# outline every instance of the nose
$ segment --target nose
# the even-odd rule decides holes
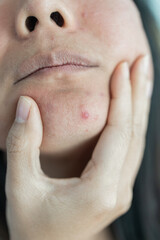
[[[51,29],[56,31],[59,29],[66,29],[66,27],[69,31],[73,31],[74,28],[75,30],[75,21],[73,12],[70,7],[65,4],[64,1],[58,0],[52,0],[54,1],[46,0],[28,0],[20,7],[19,8],[18,13],[16,19],[16,33],[19,37],[23,38],[28,37],[31,33],[39,30],[43,28],[44,29]]]
[[[36,17],[32,16],[28,16],[30,17],[27,17],[26,22],[26,27],[30,32],[34,31],[34,30],[36,26],[39,22],[39,21]],[[52,12],[50,15],[50,18],[54,20],[57,25],[57,26],[62,27],[63,27],[64,23],[64,19],[61,14],[57,11],[56,12]]]

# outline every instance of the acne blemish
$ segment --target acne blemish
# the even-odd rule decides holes
[[[81,115],[82,119],[88,119],[89,117],[89,113],[87,111],[83,111]]]
[[[100,94],[101,97],[104,97],[105,95],[102,91]]]
[[[92,119],[97,120],[98,120],[99,116],[97,115]]]
[[[89,96],[92,94],[88,91],[86,91],[86,95]]]
[[[82,19],[83,18],[85,18],[87,14],[86,13],[84,10],[83,12],[81,12]]]

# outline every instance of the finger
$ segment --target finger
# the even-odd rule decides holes
[[[26,96],[24,97],[20,97],[17,108],[15,120],[9,131],[6,141],[7,157],[7,165],[6,182],[5,189],[7,196],[14,196],[16,197],[21,195],[24,196],[27,194],[35,195],[37,190],[40,197],[44,197],[47,193],[58,194],[59,190],[63,192],[69,186],[71,187],[76,185],[79,183],[79,179],[75,178],[67,179],[58,179],[50,178],[42,172],[40,161],[40,147],[42,142],[43,132],[43,127],[39,109],[36,103],[32,98]],[[18,112],[22,113],[21,114],[21,118],[17,116]],[[26,120],[22,119],[22,118],[26,117]]]
[[[142,122],[143,133],[144,132],[147,130],[149,118],[150,109],[151,105],[151,101],[152,97],[154,84],[154,79],[153,81],[154,77],[152,76],[148,78],[147,77],[146,82],[147,80],[145,88],[146,98],[146,104],[144,108],[144,113],[147,113],[145,114],[144,115],[142,120],[143,124]]]
[[[151,67],[151,63],[149,55],[143,57],[142,57],[141,57],[136,61],[132,68],[131,73],[132,94],[133,110],[133,135],[137,136],[139,139],[139,136],[143,136],[146,132],[146,128],[147,127],[142,124],[144,117],[146,120],[146,116],[148,120],[148,113],[147,109],[149,108],[150,102],[150,98],[146,95],[148,94],[147,90],[148,84],[149,82],[152,88],[153,83],[152,79],[153,79],[152,69]]]
[[[150,66],[151,66],[150,60],[148,56],[144,57],[142,57],[137,60],[133,66],[131,72],[132,95],[133,109],[133,127],[132,138],[124,167],[122,173],[122,179],[124,175],[127,180],[128,181],[124,180],[130,185],[133,186],[136,177],[140,166],[142,161],[143,156],[145,147],[145,139],[146,133],[149,114],[151,98],[151,90],[153,87],[153,83],[152,79],[153,79],[151,71],[152,71]],[[150,98],[148,95],[148,82],[150,85],[151,89],[149,90],[150,94]]]
[[[110,186],[113,190],[113,186],[117,186],[119,180],[120,174],[127,152],[130,140],[132,129],[132,111],[131,92],[130,77],[128,65],[127,63],[121,63],[117,68],[111,79],[111,99],[109,112],[108,119],[106,126],[93,152],[92,157],[81,176],[82,179],[94,179],[100,181],[101,185],[104,184]]]
[[[26,186],[28,182],[32,179],[37,178],[38,174],[43,174],[41,170],[39,159],[39,148],[41,144],[43,128],[42,124],[39,110],[36,103],[32,99],[28,97],[20,97],[18,104],[16,115],[16,118],[8,134],[6,142],[7,156],[7,181],[6,185],[12,183],[13,188],[16,185],[21,184],[23,187],[23,183]],[[18,115],[19,112],[19,117]]]

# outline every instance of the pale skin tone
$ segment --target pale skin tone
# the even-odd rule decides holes
[[[141,160],[144,148],[144,142],[149,110],[150,100],[144,93],[147,81],[153,81],[151,60],[148,69],[148,73],[142,69],[142,57],[150,52],[137,10],[132,1],[128,0],[76,1],[72,0],[66,1],[37,1],[18,0],[10,1],[0,0],[0,60],[0,82],[1,86],[0,107],[0,148],[8,153],[7,158],[8,165],[6,191],[8,202],[8,213],[7,217],[11,235],[11,239],[39,239],[47,233],[46,239],[64,240],[67,235],[69,239],[90,240],[103,238],[103,228],[108,225],[129,209],[131,201],[131,193],[133,185]],[[15,85],[17,68],[22,61],[38,52],[60,47],[69,47],[89,58],[99,60],[99,68],[89,72],[72,75],[64,75],[60,82],[56,74],[49,78],[29,78]],[[17,125],[14,121],[17,103],[20,96],[28,96],[32,106],[27,124]],[[60,11],[66,23],[63,28],[59,28],[55,23],[49,21],[50,13],[56,10]],[[23,24],[28,16],[36,16],[39,21],[36,31],[29,33]],[[62,206],[55,199],[65,200],[65,205],[62,219],[58,213]],[[128,75],[122,71],[124,61],[128,61],[130,69]],[[34,226],[38,219],[46,219],[39,223],[38,227],[32,231],[29,226]],[[26,211],[22,210],[27,202],[35,203]],[[59,182],[46,176],[54,178],[75,178]],[[45,197],[49,200],[51,195],[57,196],[48,205]],[[41,215],[34,219],[30,214],[36,211]],[[23,141],[30,142],[26,144],[26,149],[21,150]],[[93,161],[88,166],[88,171],[83,169],[91,159]],[[22,227],[25,218],[25,227],[17,228],[20,222]],[[113,149],[119,149],[113,158]],[[83,222],[83,226],[75,225],[79,221]],[[88,118],[84,118],[84,112],[88,113]],[[125,137],[122,141],[120,131]],[[19,138],[12,139],[17,133]],[[50,216],[56,216],[56,222]],[[74,210],[70,214],[71,205]],[[73,226],[72,230],[68,230],[69,226]],[[17,209],[22,209],[18,214]],[[117,205],[114,200],[118,199]],[[80,200],[80,205],[76,204]],[[36,162],[37,166],[32,165]]]

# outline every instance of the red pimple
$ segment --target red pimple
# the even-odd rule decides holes
[[[86,13],[84,10],[83,12],[81,12],[82,19],[83,18],[85,18],[87,14]]]
[[[87,111],[83,111],[85,112],[82,112],[82,118],[84,119],[88,119],[89,117],[89,113]]]
[[[86,95],[89,96],[90,96],[90,92],[88,91],[86,91]]]
[[[104,97],[105,95],[102,91],[100,94],[101,97]]]

